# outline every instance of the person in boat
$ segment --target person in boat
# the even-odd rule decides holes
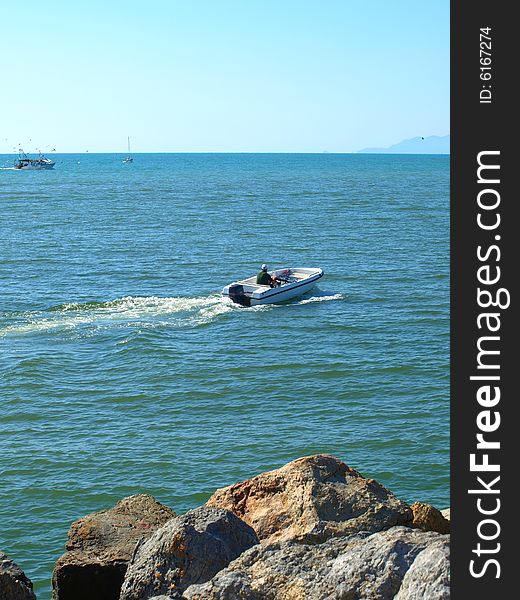
[[[268,272],[268,266],[265,264],[263,264],[260,271],[257,275],[256,283],[259,285],[268,285],[271,287],[276,287],[279,283],[279,279],[275,276],[271,276]]]

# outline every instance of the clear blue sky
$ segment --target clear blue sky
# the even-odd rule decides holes
[[[449,0],[402,1],[300,0],[49,0],[25,0],[21,3],[0,1],[1,92],[0,97],[0,152],[11,152],[20,142],[26,150],[55,148],[59,152],[125,152],[127,135],[131,136],[132,152],[255,152],[350,152],[373,146],[388,146],[409,137],[449,134]]]

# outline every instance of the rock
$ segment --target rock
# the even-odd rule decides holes
[[[134,558],[128,568],[121,591],[120,600],[146,600],[156,596],[164,595],[170,598],[180,598],[182,593],[190,584],[206,582],[247,549],[259,542],[254,530],[229,511],[202,506],[168,522],[137,548]]]
[[[394,527],[388,530],[372,534],[358,534],[330,539],[323,543],[312,545],[292,541],[252,547],[207,583],[190,586],[182,595],[185,600],[304,600],[398,600],[444,600],[448,598],[449,571],[448,536],[404,527]]]
[[[450,523],[439,510],[428,504],[416,502],[410,506],[413,513],[413,518],[412,527],[421,529],[425,531],[433,531],[444,534],[450,533]]]
[[[68,532],[67,552],[58,559],[53,574],[53,600],[118,600],[125,573],[137,542],[147,538],[158,528],[175,516],[174,511],[158,502],[150,495],[141,494],[128,497],[118,502],[113,508],[93,513],[74,522]]]
[[[449,547],[443,540],[432,544],[419,554],[405,575],[400,590],[394,600],[422,600],[426,599],[443,600],[450,600],[450,574]]]
[[[207,506],[218,507],[231,511],[253,527],[262,543],[266,544],[293,539],[306,542],[319,543],[333,536],[346,535],[361,531],[375,532],[397,525],[411,525],[412,513],[408,505],[394,496],[390,491],[373,479],[368,479],[332,455],[316,455],[298,459],[280,468],[216,491],[207,502]]]
[[[441,509],[441,513],[446,520],[451,521],[451,513],[450,508],[446,508],[442,510]]]
[[[19,566],[10,559],[7,555],[0,551],[0,600],[37,600],[32,590],[33,585]]]

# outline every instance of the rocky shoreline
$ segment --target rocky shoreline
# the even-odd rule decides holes
[[[58,560],[52,573],[53,600],[420,600],[447,600],[449,596],[449,513],[420,502],[408,505],[375,480],[366,478],[332,455],[316,455],[297,459],[280,468],[216,491],[204,505],[180,516],[148,495],[140,494],[123,499],[112,508],[93,513],[73,523],[69,530],[65,553]],[[0,551],[0,600],[35,600],[31,582],[17,565]]]

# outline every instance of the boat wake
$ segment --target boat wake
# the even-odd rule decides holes
[[[116,329],[140,331],[161,328],[192,328],[208,325],[234,311],[261,311],[290,306],[290,304],[280,305],[273,304],[256,306],[247,309],[218,294],[201,297],[136,297],[130,296],[106,302],[68,303],[55,306],[45,310],[0,314],[0,336],[45,333],[70,333],[84,337],[98,334],[104,331]],[[298,305],[316,302],[341,299],[341,294],[312,296],[291,304]]]
[[[301,305],[310,303],[328,301],[342,300],[346,297],[342,294],[324,294],[322,295],[314,295],[310,297],[303,299],[297,303]]]
[[[1,318],[0,335],[61,331],[74,331],[92,335],[103,330],[118,328],[127,329],[154,329],[160,327],[193,327],[208,324],[220,316],[235,309],[233,303],[219,295],[195,298],[175,297],[166,298],[158,297],[126,297],[106,302],[70,303],[55,306],[43,311],[33,311],[13,314],[10,318],[4,320],[5,315]]]

